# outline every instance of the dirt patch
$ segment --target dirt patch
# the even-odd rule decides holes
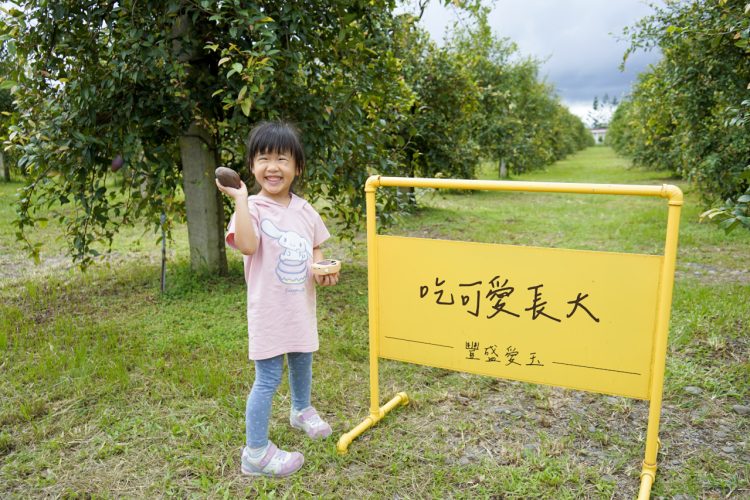
[[[487,460],[498,465],[515,465],[534,457],[568,457],[574,466],[599,472],[604,480],[614,483],[615,498],[634,498],[640,485],[639,477],[645,452],[645,439],[648,420],[649,402],[564,389],[499,380],[490,387],[476,392],[437,395],[434,401],[417,403],[409,419],[426,434],[435,436],[426,445],[446,450],[449,464],[458,468]],[[735,411],[731,405],[697,395],[688,403],[665,400],[662,406],[657,479],[683,475],[689,461],[694,467],[720,459],[736,463],[750,463],[750,418]],[[430,429],[416,421],[427,418],[431,422]]]
[[[707,283],[727,283],[750,284],[750,268],[740,269],[732,269],[691,262],[683,262],[678,265],[675,276],[680,278],[685,277],[699,279]]]
[[[6,248],[0,248],[0,283],[4,284],[9,281],[16,280],[23,278],[32,278],[36,276],[48,274],[52,272],[69,270],[74,267],[71,263],[69,258],[62,256],[44,257],[39,264],[35,264],[32,259],[10,255]]]
[[[59,277],[78,271],[78,265],[72,262],[71,258],[66,255],[44,256],[37,265],[32,259],[16,255],[0,255],[0,291],[17,288],[20,283],[38,278],[53,277]],[[155,253],[151,254],[143,253],[125,254],[118,252],[111,253],[102,255],[96,258],[92,266],[96,267],[107,266],[120,266],[128,263],[151,264],[160,264],[162,255]],[[167,257],[168,263],[175,258],[175,251],[170,251]]]

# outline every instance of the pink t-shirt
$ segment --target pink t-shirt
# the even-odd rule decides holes
[[[318,349],[315,284],[310,267],[313,256],[313,249],[328,239],[330,235],[320,216],[310,204],[293,193],[288,208],[261,195],[250,196],[248,202],[251,218],[260,243],[255,254],[244,256],[244,272],[247,285],[247,307],[249,346],[249,359],[254,360],[265,359],[289,352],[312,352]],[[229,224],[225,239],[227,244],[235,249],[235,219],[234,215]]]

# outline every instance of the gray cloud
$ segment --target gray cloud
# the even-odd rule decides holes
[[[564,1],[540,0],[496,0],[489,18],[496,35],[509,38],[517,44],[522,55],[542,60],[540,75],[555,87],[560,99],[577,112],[586,103],[591,104],[595,96],[607,95],[618,98],[626,94],[639,73],[658,60],[659,52],[639,52],[629,56],[624,73],[618,68],[629,45],[622,35],[623,29],[653,12],[652,8],[641,0],[568,0]],[[446,8],[437,0],[432,0],[421,22],[436,41],[441,41],[446,28],[458,18],[458,11],[451,7]]]

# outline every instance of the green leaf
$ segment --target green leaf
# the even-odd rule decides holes
[[[242,101],[246,94],[248,89],[247,85],[246,85],[244,86],[243,86],[238,95],[237,99],[238,101]]]
[[[252,100],[249,98],[243,101],[241,105],[241,109],[243,113],[245,116],[249,116],[252,106]]]

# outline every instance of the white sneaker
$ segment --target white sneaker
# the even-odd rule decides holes
[[[330,425],[321,419],[314,407],[311,406],[299,412],[292,411],[290,415],[290,423],[292,427],[303,430],[311,439],[322,439],[328,437],[332,432]]]
[[[265,455],[258,459],[254,459],[250,457],[247,447],[243,448],[241,459],[241,472],[245,475],[256,476],[279,477],[284,477],[294,473],[300,469],[304,462],[304,458],[302,454],[298,452],[288,452],[278,449],[270,440]]]

